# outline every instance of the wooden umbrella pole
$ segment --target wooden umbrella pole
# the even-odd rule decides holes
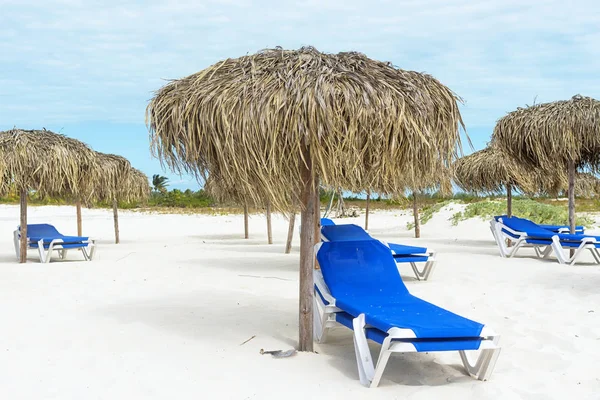
[[[115,243],[118,244],[120,243],[119,232],[118,211],[118,202],[115,198],[113,201],[113,217],[114,221],[115,239]]]
[[[292,213],[290,217],[289,222],[288,232],[285,251],[285,254],[289,254],[291,251],[293,237],[295,222],[296,214]]]
[[[320,204],[319,182],[318,178],[315,178],[315,211],[314,218],[315,216],[314,236],[314,240],[313,244],[316,244],[320,239],[320,221],[321,215],[320,208],[321,202]]]
[[[569,222],[570,232],[575,234],[575,171],[575,165],[572,161],[568,163],[568,198]]]
[[[511,184],[507,184],[506,186],[507,194],[507,215],[509,218],[512,217],[512,186]]]
[[[417,198],[417,191],[413,192],[413,210],[414,222],[415,238],[420,238],[420,225],[419,214]]]
[[[315,215],[316,211],[315,196],[315,190],[316,190],[309,151],[306,147],[304,161],[300,161],[302,184],[301,202],[302,200],[301,223],[300,266],[299,287],[299,351],[313,352],[313,272],[315,232]]]
[[[512,217],[512,187],[511,183],[506,185],[507,195],[507,215],[509,218]],[[507,237],[506,242],[506,243],[508,247],[512,247],[513,243],[511,239]]]
[[[368,230],[369,216],[370,195],[371,194],[370,191],[367,191],[366,202],[365,221],[365,230]]]
[[[248,206],[246,202],[244,204],[244,225],[245,239],[248,239],[249,237],[249,219]]]
[[[26,263],[27,257],[27,190],[22,189],[20,193],[20,246],[19,263]]]
[[[82,217],[81,202],[79,199],[76,203],[77,224],[77,232],[78,236],[82,236]]]
[[[271,206],[270,202],[267,202],[266,207],[267,228],[268,244],[272,244],[273,243],[272,234],[271,213]]]
[[[575,226],[576,222],[575,217],[575,179],[576,171],[575,164],[572,160],[568,164],[568,205],[569,221],[570,233],[573,234],[575,233]],[[573,257],[576,249],[570,249],[570,256]]]

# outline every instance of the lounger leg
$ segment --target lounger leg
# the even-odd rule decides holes
[[[410,264],[417,279],[418,280],[428,280],[435,266],[435,260],[427,261],[422,271],[419,270],[417,266],[414,262],[411,262]]]
[[[589,249],[597,264],[600,264],[600,254],[598,253],[598,249],[594,247],[589,248]]]
[[[327,338],[328,329],[327,322],[329,317],[328,313],[325,312],[325,308],[322,304],[318,298],[319,296],[316,292],[314,296],[313,325],[313,330],[316,342],[319,343],[324,343]]]
[[[371,382],[370,387],[376,387],[378,386],[386,366],[392,353],[389,349],[391,344],[391,340],[389,337],[384,340],[375,369],[375,373]]]
[[[501,349],[497,347],[492,349],[487,349],[481,350],[479,356],[474,365],[469,360],[465,351],[459,351],[462,362],[469,375],[479,380],[485,381],[489,379],[492,373]],[[500,336],[493,337],[493,342],[496,347],[499,342]]]
[[[490,228],[492,232],[494,238],[496,242],[500,252],[501,257],[503,257],[503,258],[507,257],[508,251],[504,242],[502,239],[502,235],[498,231],[498,230],[496,226],[497,225],[491,224]]]
[[[88,260],[91,261],[94,257],[96,249],[96,246],[95,241],[93,241],[88,245],[89,251],[90,249],[89,254]]]
[[[50,254],[49,252],[47,253],[44,249],[44,242],[45,241],[42,240],[38,241],[38,251],[41,263],[48,263],[50,258]]]
[[[365,332],[365,317],[363,313],[353,320],[353,334],[355,350],[355,354],[357,362],[360,383],[365,386],[370,387],[375,374],[374,367]]]
[[[20,258],[20,237],[18,229],[13,232],[13,236],[15,251],[17,259],[18,261]]]

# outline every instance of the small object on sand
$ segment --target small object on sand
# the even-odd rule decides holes
[[[276,358],[280,358],[289,357],[294,355],[298,352],[297,351],[296,349],[285,350],[287,351],[280,350],[266,351],[263,349],[261,349],[260,352],[261,355],[267,354],[271,354],[272,356]]]
[[[254,335],[239,345],[241,346],[247,343],[251,340],[255,338],[257,336],[255,335]],[[238,304],[239,306],[239,303]]]

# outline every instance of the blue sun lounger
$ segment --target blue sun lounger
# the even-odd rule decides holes
[[[502,257],[512,257],[521,247],[533,247],[538,257],[547,258],[553,251],[560,264],[574,264],[584,250],[589,250],[597,263],[600,263],[600,237],[588,235],[581,233],[569,234],[571,233],[561,233],[563,229],[548,230],[530,220],[516,217],[502,217],[492,220],[491,228],[501,253]],[[515,242],[513,248],[509,250],[505,242],[506,238],[513,240]],[[564,252],[565,249],[575,249],[573,256],[567,257]],[[583,227],[577,227],[576,232],[583,232]]]
[[[415,275],[418,280],[428,280],[435,266],[435,251],[423,247],[409,246],[380,241],[390,249],[397,263],[409,263]],[[345,241],[368,240],[378,240],[369,235],[362,227],[352,224],[335,225],[335,224],[324,225],[322,220],[321,235],[322,241]],[[424,262],[425,266],[420,271],[416,263]]]
[[[40,257],[40,262],[47,263],[51,260],[52,251],[59,251],[59,257],[64,260],[69,249],[81,249],[86,261],[92,261],[95,251],[95,241],[88,237],[72,236],[66,236],[61,234],[53,225],[47,224],[27,224],[27,233],[28,249],[37,249]],[[20,226],[14,232],[14,242],[17,259],[20,255]]]
[[[566,225],[555,225],[535,224],[539,227],[556,233],[570,233],[570,227]],[[585,226],[576,226],[574,234],[585,234]],[[497,221],[502,218],[503,219],[509,218],[506,214],[501,216],[495,216],[493,220]],[[531,221],[526,219],[517,217],[509,217],[512,218],[518,218],[524,220]]]
[[[490,377],[500,351],[499,336],[486,326],[453,313],[410,294],[402,281],[391,254],[386,246],[376,240],[364,241],[322,242],[315,246],[319,268],[314,271],[315,292],[314,329],[316,340],[324,343],[329,328],[341,324],[353,331],[360,383],[374,388],[378,385],[391,353],[449,351],[459,351],[463,363],[469,374],[477,379],[486,380]],[[366,340],[372,340],[382,346],[375,366]],[[480,350],[478,360],[473,365],[465,352],[471,350]]]

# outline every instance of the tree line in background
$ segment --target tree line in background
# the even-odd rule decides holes
[[[124,209],[139,208],[168,207],[193,209],[215,207],[243,207],[232,203],[223,204],[216,201],[203,189],[195,191],[188,189],[183,191],[178,189],[168,189],[169,181],[167,177],[156,174],[151,178],[152,193],[147,203],[133,202],[120,202],[118,207]],[[419,195],[420,208],[426,213],[432,206],[451,200],[457,200],[464,203],[478,202],[484,199],[502,198],[502,195],[490,196],[480,196],[470,193],[459,192],[449,196],[445,196],[437,192],[428,193],[426,192]],[[410,208],[412,203],[412,194],[402,198],[392,199],[374,194],[371,198],[371,207],[375,209],[400,208]],[[76,199],[51,197],[41,198],[32,193],[31,204],[42,205],[73,205]],[[342,196],[346,207],[365,207],[366,199],[355,194]],[[20,201],[18,193],[11,191],[5,196],[0,198],[0,203],[9,204],[16,204]],[[332,192],[320,187],[320,198],[322,206],[327,207],[331,204]],[[586,202],[582,205],[586,211],[600,210],[600,202],[594,199]],[[95,202],[87,206],[103,208],[111,208],[112,204],[101,202]],[[555,201],[552,197],[540,197],[536,201],[544,202]],[[521,197],[515,196],[516,200]]]

